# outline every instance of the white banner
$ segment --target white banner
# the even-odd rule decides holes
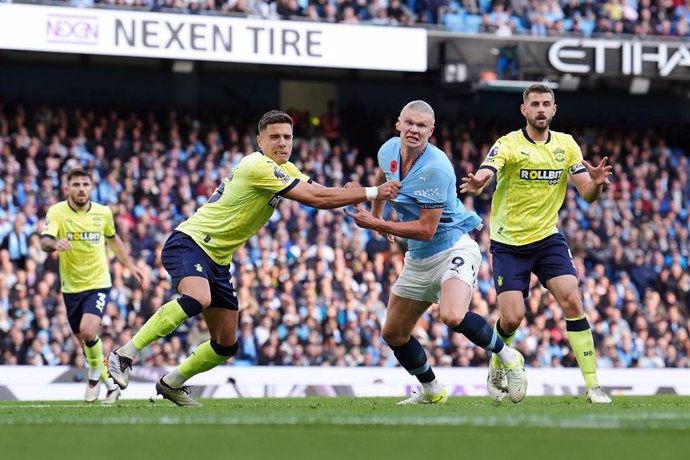
[[[408,395],[420,385],[401,368],[273,367],[243,367],[221,366],[191,379],[189,383],[193,388],[193,396],[210,398],[335,396],[353,396],[372,397]],[[0,399],[28,400],[79,400],[83,399],[85,370],[62,367],[0,366]],[[602,369],[598,372],[600,383],[614,396],[622,396],[666,394],[690,395],[690,369]],[[584,395],[584,382],[579,369],[528,369],[528,396],[558,395]],[[452,396],[486,396],[487,368],[436,368],[434,372]],[[121,396],[125,399],[146,399],[155,393],[154,384],[167,370],[158,368],[135,367],[130,384]]]
[[[427,31],[421,28],[380,27],[331,24],[314,22],[284,21],[160,13],[6,4],[0,3],[0,48],[19,50],[176,59],[361,69],[424,72],[427,68]]]

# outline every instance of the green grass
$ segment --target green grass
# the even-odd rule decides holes
[[[483,459],[628,460],[641,459],[666,460],[690,458],[690,397],[661,396],[657,397],[616,397],[613,406],[588,406],[581,397],[531,397],[519,404],[492,405],[487,398],[451,398],[447,406],[396,407],[392,398],[321,398],[204,400],[202,409],[180,409],[165,401],[123,401],[114,407],[68,402],[0,402],[0,457],[7,460],[22,459],[164,460],[175,459],[223,460],[344,459],[459,459],[476,460]]]

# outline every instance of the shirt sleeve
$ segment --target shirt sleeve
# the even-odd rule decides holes
[[[275,194],[284,193],[296,186],[300,179],[291,176],[278,166],[275,162],[266,160],[258,162],[253,169],[250,176],[250,183],[254,186],[261,189],[267,190]]]
[[[573,175],[588,172],[582,163],[583,158],[581,150],[579,146],[571,136],[569,136],[568,161],[567,168],[568,166],[568,174]]]
[[[512,148],[506,137],[502,137],[493,145],[485,159],[480,166],[479,169],[488,169],[496,173],[497,173],[503,168],[511,154]]]
[[[41,236],[48,236],[57,239],[59,228],[59,221],[58,214],[54,206],[50,206],[46,215],[45,224]]]
[[[447,173],[440,169],[434,168],[425,173],[425,181],[416,181],[411,192],[415,199],[418,205],[422,209],[433,209],[445,207],[447,199],[448,190],[453,189],[451,186],[451,179]]]
[[[103,233],[106,238],[112,238],[116,235],[116,231],[112,212],[110,208],[106,206],[106,220],[104,228]]]

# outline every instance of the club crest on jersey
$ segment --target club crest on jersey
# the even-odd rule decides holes
[[[556,148],[552,152],[556,161],[559,162],[564,162],[565,160],[565,152],[564,150],[560,148]]]
[[[67,232],[66,237],[69,241],[73,241],[77,242],[80,241],[95,244],[99,242],[101,237],[101,232]]]
[[[394,173],[398,170],[398,164],[397,160],[392,160],[390,163],[390,170],[393,174]]]
[[[533,169],[535,170],[525,169],[520,169],[520,179],[526,180],[547,181],[550,185],[554,185],[558,184],[564,170]]]

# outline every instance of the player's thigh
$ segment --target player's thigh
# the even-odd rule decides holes
[[[205,321],[209,329],[211,339],[220,345],[225,347],[234,345],[237,341],[238,311],[224,308],[210,307],[204,310],[203,315]]]
[[[469,308],[472,293],[472,289],[467,282],[457,278],[450,278],[443,283],[441,291],[441,296],[439,304],[439,308],[442,320],[448,327],[453,328],[457,327],[462,321]]]
[[[522,291],[505,291],[497,295],[497,302],[499,310],[500,320],[503,330],[509,333],[518,328],[525,315],[525,302]]]
[[[564,237],[560,234],[554,234],[541,241],[534,251],[534,271],[542,285],[548,288],[549,280],[566,275],[569,275],[577,279],[577,274],[570,250]]]
[[[92,313],[84,313],[81,318],[78,337],[84,341],[89,341],[95,339],[98,335],[101,325],[102,318],[99,316]]]
[[[203,277],[197,276],[186,276],[181,279],[178,284],[178,291],[179,293],[193,298],[201,304],[203,309],[205,309],[210,305],[212,296],[211,295],[211,290],[209,280]]]
[[[419,319],[422,315],[430,306],[432,302],[421,300],[417,300],[401,297],[392,292],[387,309],[386,318],[382,331],[383,338],[389,345],[398,346],[405,344],[407,342]]]
[[[171,277],[173,289],[180,293],[194,298],[205,308],[211,304],[210,278],[214,263],[202,249],[187,235],[181,232],[173,232],[164,245],[161,256],[164,267]]]
[[[441,293],[440,298],[440,310],[443,321],[450,327],[455,327],[461,322],[469,307],[472,291],[476,283],[477,272],[481,264],[481,252],[477,243],[465,234],[456,245],[447,252],[445,259],[441,264],[443,271],[440,276]]]
[[[546,283],[548,289],[562,308],[566,318],[576,318],[582,316],[584,312],[578,283],[578,279],[574,276],[569,274],[554,277],[549,279]]]
[[[529,251],[519,252],[506,245],[492,241],[490,248],[492,256],[492,268],[495,288],[499,297],[503,292],[518,291],[525,299],[529,294],[530,279],[534,261],[532,255]]]

